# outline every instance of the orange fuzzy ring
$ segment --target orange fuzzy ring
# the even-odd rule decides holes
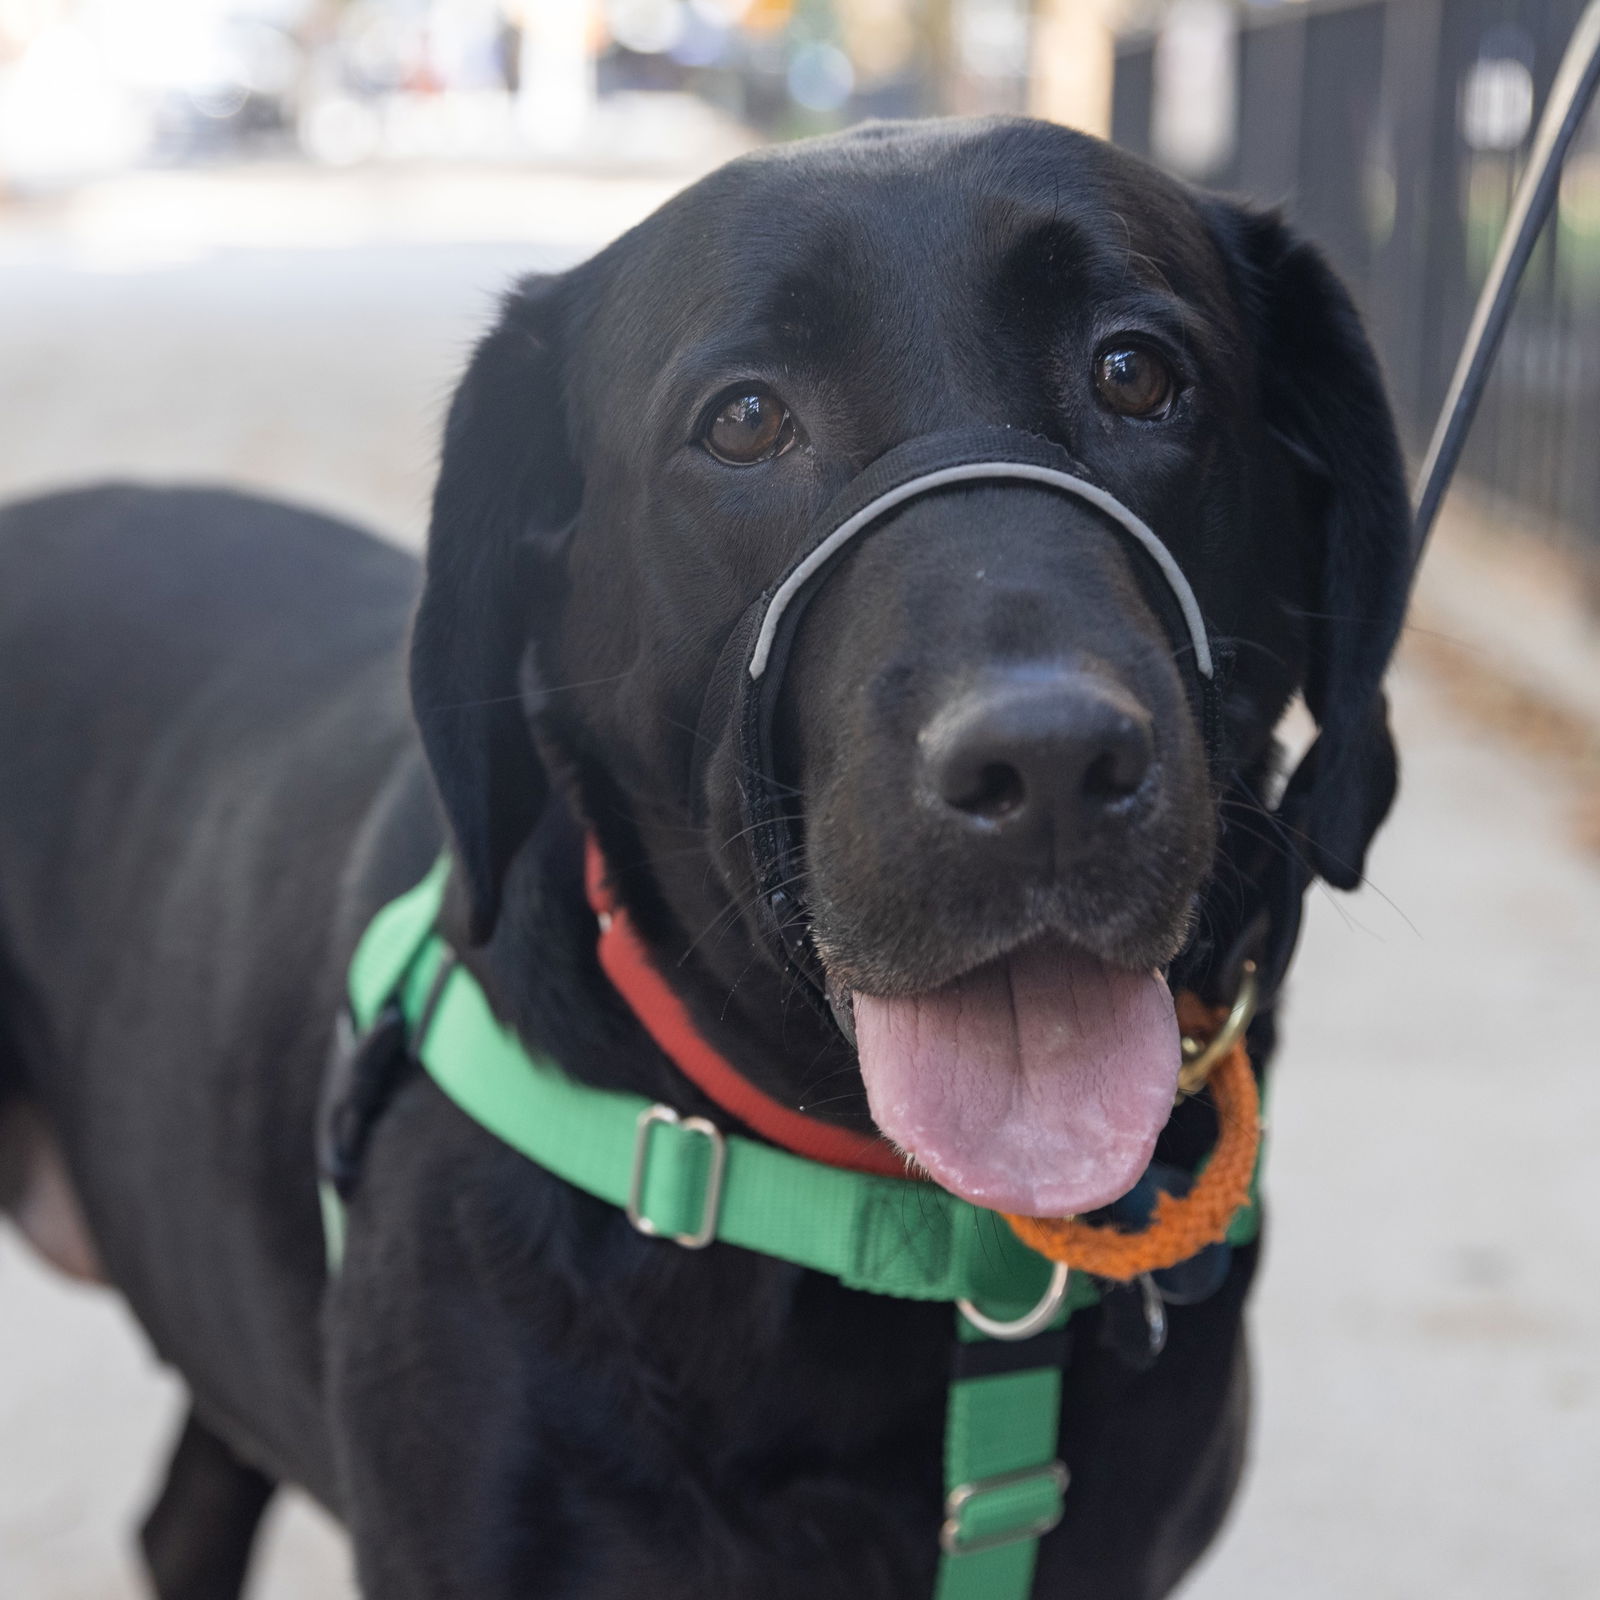
[[[1124,1281],[1185,1261],[1207,1246],[1222,1241],[1236,1213],[1247,1203],[1261,1135],[1259,1093],[1243,1038],[1216,1063],[1208,1079],[1220,1132],[1212,1157],[1188,1194],[1180,1198],[1160,1193],[1150,1225],[1137,1233],[1126,1233],[1109,1226],[1094,1226],[1073,1218],[1055,1219],[1006,1215],[1006,1221],[1026,1246],[1048,1258],[1101,1278]]]

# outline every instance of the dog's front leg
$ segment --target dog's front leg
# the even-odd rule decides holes
[[[140,1540],[155,1600],[237,1600],[242,1591],[257,1528],[276,1487],[274,1481],[242,1460],[190,1410],[175,1447],[162,1490],[141,1528]]]
[[[548,1266],[568,1229],[553,1224],[545,1202],[563,1186],[461,1117],[426,1079],[414,1079],[399,1092],[377,1129],[349,1214],[345,1257],[324,1306],[325,1377],[331,1431],[338,1460],[343,1515],[353,1543],[361,1594],[375,1600],[548,1600],[630,1593],[597,1586],[591,1536],[605,1544],[606,1533],[574,1503],[591,1471],[586,1456],[595,1437],[625,1431],[628,1419],[609,1415],[607,1398],[587,1391],[582,1376],[552,1353],[565,1311]],[[577,1522],[585,1533],[576,1546],[570,1532]]]

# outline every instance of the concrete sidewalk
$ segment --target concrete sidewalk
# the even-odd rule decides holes
[[[1581,551],[1557,530],[1519,519],[1514,508],[1485,497],[1465,484],[1448,500],[1426,557],[1413,610],[1413,623],[1470,656],[1481,673],[1501,681],[1555,715],[1600,737],[1600,543]]]
[[[1370,889],[1353,899],[1318,894],[1299,964],[1273,1101],[1269,1254],[1253,1316],[1260,1387],[1253,1468],[1230,1529],[1188,1591],[1191,1600],[1590,1599],[1600,1562],[1593,1493],[1600,1466],[1600,1226],[1589,1193],[1600,1130],[1600,1079],[1589,1062],[1600,938],[1600,868],[1574,841],[1575,774],[1484,731],[1422,650],[1396,677],[1396,711],[1406,775],[1402,804],[1373,857]],[[404,212],[382,239],[208,239],[197,223],[183,252],[144,251],[110,224],[93,248],[48,228],[0,254],[0,495],[113,471],[237,479],[374,521],[411,542],[419,535],[440,408],[495,288],[515,271],[567,258],[655,197],[519,180],[501,197],[514,224],[483,245],[464,224],[445,243],[412,234]],[[0,1235],[0,1598],[128,1600],[139,1592],[126,1555],[130,1527],[175,1414],[176,1396],[111,1298],[50,1281]],[[340,1538],[303,1505],[293,1503],[272,1529],[253,1600],[335,1600],[352,1595]],[[1517,617],[1514,594],[1486,576],[1463,582],[1480,614]],[[1455,634],[1476,660],[1490,649],[1464,615],[1430,604],[1428,628]]]

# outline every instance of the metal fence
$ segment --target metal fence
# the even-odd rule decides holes
[[[1439,407],[1541,109],[1583,0],[1348,0],[1233,11],[1219,4],[1188,5],[1191,36],[1135,35],[1122,40],[1116,65],[1113,137],[1205,184],[1277,206],[1327,250],[1362,304],[1387,371],[1409,446],[1420,452]],[[1557,212],[1539,245],[1463,464],[1465,475],[1600,550],[1600,123],[1591,117],[1566,171]],[[1163,108],[1216,98],[1224,136],[1185,150]],[[1193,24],[1208,17],[1226,35],[1198,48],[1206,67],[1196,76]]]

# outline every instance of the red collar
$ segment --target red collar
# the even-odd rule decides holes
[[[600,848],[591,834],[586,841],[585,879],[589,903],[599,922],[598,957],[606,976],[659,1047],[693,1083],[721,1107],[767,1139],[799,1155],[828,1165],[902,1179],[908,1174],[905,1159],[884,1139],[836,1127],[782,1104],[751,1083],[701,1037],[684,1004],[652,964],[627,911],[612,894]]]

